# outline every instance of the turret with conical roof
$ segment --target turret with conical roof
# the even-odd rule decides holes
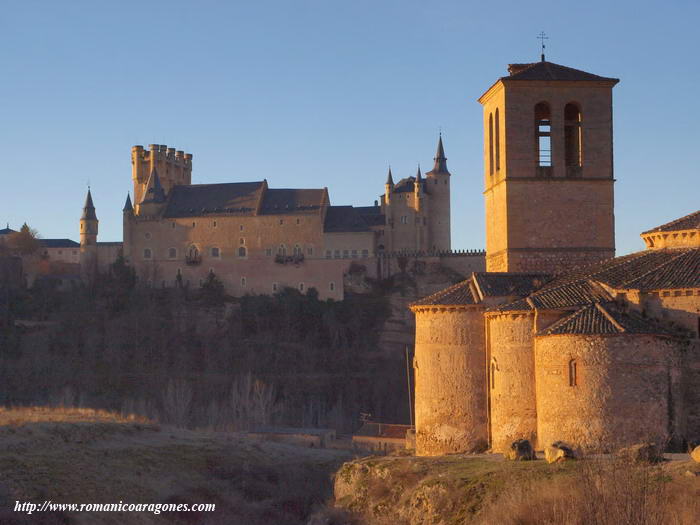
[[[132,202],[130,196],[130,194],[127,194],[125,204],[123,208],[123,212],[126,213],[133,213],[133,207]]]
[[[447,166],[442,137],[440,132],[435,156],[433,169],[425,174],[425,180],[424,185],[426,192],[430,194],[430,199],[428,224],[430,244],[429,249],[439,251],[451,249],[450,210],[450,181],[451,175]]]
[[[165,192],[161,184],[159,176],[156,170],[153,169],[150,175],[143,194],[143,197],[137,208],[137,215],[141,215],[154,216],[159,214],[161,207],[166,202],[166,197]]]
[[[82,215],[80,219],[80,265],[81,275],[85,280],[90,280],[95,276],[97,267],[97,251],[98,221],[90,189],[89,187],[88,190]]]
[[[446,163],[447,159],[445,155],[444,150],[441,134],[440,133],[436,154],[434,158],[434,165],[433,169],[430,173],[440,173],[449,174]]]
[[[390,204],[390,197],[392,192],[394,188],[394,183],[392,174],[391,167],[389,167],[387,178],[385,185],[385,193],[384,200],[386,204]]]
[[[81,220],[97,220],[95,209],[92,198],[90,188],[88,190],[86,198],[82,216],[81,215]]]

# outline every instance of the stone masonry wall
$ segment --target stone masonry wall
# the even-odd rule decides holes
[[[536,445],[537,425],[533,341],[533,314],[508,314],[488,315],[486,319],[489,351],[489,381],[491,449],[496,452],[504,452],[514,440],[524,438]]]
[[[538,439],[541,447],[560,439],[589,452],[608,452],[620,447],[648,440],[664,444],[673,437],[679,441],[683,432],[683,399],[681,387],[680,343],[676,340],[653,336],[627,335],[598,336],[580,335],[552,335],[535,337],[535,363],[537,390]],[[570,386],[569,372],[571,359],[576,361],[576,386]]]
[[[483,309],[479,307],[468,307],[460,309],[448,309],[430,307],[416,311],[416,340],[414,366],[415,380],[416,454],[421,455],[433,455],[468,452],[485,449],[487,441],[485,355],[484,340]]]

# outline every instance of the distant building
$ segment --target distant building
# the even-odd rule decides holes
[[[453,254],[450,249],[450,177],[440,136],[433,169],[424,175],[418,170],[415,176],[403,179],[395,184],[390,169],[383,194],[372,207],[331,206],[327,188],[303,189],[277,189],[269,187],[267,180],[213,184],[192,184],[192,155],[161,145],[151,145],[147,151],[141,146],[132,147],[133,202],[128,195],[123,210],[123,247],[115,243],[109,247],[97,242],[98,220],[89,190],[80,223],[80,258],[82,275],[86,278],[101,271],[121,253],[143,283],[159,287],[182,285],[199,286],[212,271],[232,295],[269,294],[291,287],[303,292],[315,287],[321,298],[343,299],[343,280],[352,263],[363,266],[370,276],[385,276],[395,270],[392,257],[400,254],[463,257],[470,270],[483,267],[483,254],[477,252]]]

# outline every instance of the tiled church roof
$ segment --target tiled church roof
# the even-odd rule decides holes
[[[609,301],[611,297],[600,283],[615,289],[624,290],[631,289],[645,291],[664,289],[700,287],[700,249],[670,249],[668,250],[648,250],[604,261],[579,268],[556,278],[528,296],[530,303],[521,300],[494,308],[497,311],[510,311],[524,308],[526,304],[539,309],[566,309],[592,303]]]
[[[657,232],[665,232],[686,230],[693,229],[700,229],[700,210],[680,218],[656,227],[642,233],[647,234]]]
[[[619,79],[600,76],[576,69],[546,61],[541,61],[528,64],[510,64],[508,70],[512,72],[510,76],[501,78],[504,80],[534,80],[557,81],[608,81],[619,82]]]
[[[485,296],[493,297],[496,296],[524,296],[529,294],[541,287],[551,279],[551,275],[538,273],[517,273],[483,272],[475,272],[473,276],[481,293]]]
[[[466,280],[449,287],[436,293],[419,300],[411,304],[411,306],[424,306],[428,305],[445,306],[461,306],[477,304],[475,298],[472,293],[470,285],[471,280]]]
[[[657,324],[645,318],[633,311],[621,311],[612,304],[592,303],[581,308],[572,314],[563,318],[541,332],[537,335],[588,334],[657,334],[670,335],[672,334]]]

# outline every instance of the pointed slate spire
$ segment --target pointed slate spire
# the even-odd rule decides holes
[[[82,216],[81,215],[81,220],[97,220],[95,209],[92,198],[90,188],[88,190]]]
[[[449,173],[448,168],[447,170],[446,159],[441,135],[440,133],[437,149],[436,155],[434,158],[435,163],[434,164],[433,173]]]
[[[155,203],[161,203],[165,201],[165,194],[160,181],[157,171],[153,169],[149,177],[142,201],[142,203],[154,202]]]
[[[390,186],[393,187],[394,185],[394,183],[392,175],[391,167],[389,167],[388,174],[388,176],[385,184]]]
[[[128,212],[133,212],[133,207],[132,202],[130,198],[130,194],[128,192],[125,204],[123,208],[123,212],[127,213]]]
[[[422,177],[421,173],[420,164],[418,164],[418,167],[416,177],[416,182],[420,182],[422,181]]]

